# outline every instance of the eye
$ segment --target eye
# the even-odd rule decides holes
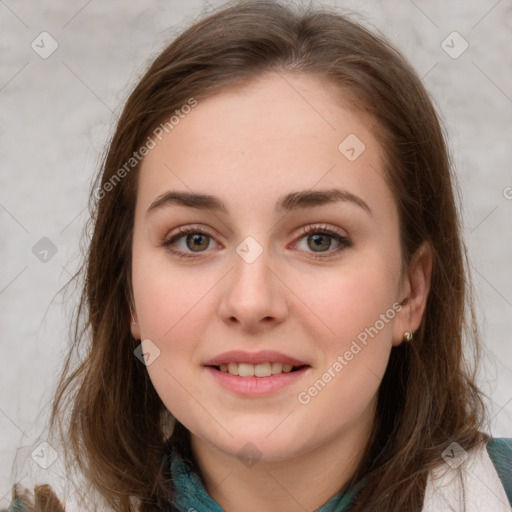
[[[295,243],[295,246],[300,245],[300,241],[304,239],[306,248],[300,249],[310,253],[309,248],[312,252],[313,258],[326,258],[337,254],[346,248],[353,245],[351,241],[344,235],[334,230],[328,228],[324,225],[320,226],[316,226],[308,226],[302,229],[299,242]],[[331,248],[333,239],[337,245],[336,249],[328,250]]]
[[[162,245],[169,248],[169,250],[179,257],[186,258],[192,258],[197,257],[192,253],[199,253],[204,252],[210,247],[210,243],[213,239],[212,235],[202,228],[190,226],[185,228],[179,227],[176,234],[171,234],[169,238],[164,241]],[[178,250],[173,247],[178,245]]]

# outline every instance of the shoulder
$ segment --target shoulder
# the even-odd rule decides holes
[[[512,438],[490,438],[487,444],[487,451],[499,476],[510,503],[512,506]]]

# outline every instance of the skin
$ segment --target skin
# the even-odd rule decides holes
[[[302,75],[268,74],[243,87],[226,90],[201,102],[145,157],[141,169],[134,226],[132,279],[134,294],[132,334],[137,339],[150,339],[161,353],[147,368],[153,384],[167,409],[191,431],[191,441],[208,493],[228,512],[315,510],[343,488],[361,460],[374,418],[377,394],[392,347],[401,344],[405,330],[413,332],[419,327],[430,285],[431,253],[427,244],[422,245],[403,274],[396,205],[383,176],[383,153],[370,129],[372,121],[346,108],[319,79]],[[312,366],[301,380],[265,398],[240,397],[221,388],[202,364],[211,358],[232,348],[250,351],[273,349],[306,361]],[[296,398],[326,372],[364,329],[374,325],[382,314],[408,297],[403,307],[325,387],[305,405]],[[342,188],[365,200],[373,214],[350,202],[340,202],[277,214],[273,208],[279,197],[294,191]],[[204,211],[180,205],[170,205],[145,216],[153,201],[170,189],[216,195],[229,207],[229,213]],[[185,236],[174,242],[173,248],[198,257],[182,260],[161,243],[179,228],[197,224],[210,233],[197,253]],[[298,228],[313,225],[337,230],[353,244],[344,248],[333,238],[322,239],[320,250]],[[355,161],[349,161],[337,147],[351,133],[365,143],[365,150]],[[263,252],[253,263],[247,263],[235,250],[248,235],[259,243]],[[262,457],[249,468],[236,454],[250,441]]]

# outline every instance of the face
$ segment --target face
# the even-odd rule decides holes
[[[415,327],[405,324],[404,310],[399,304],[410,290],[407,280],[402,281],[397,208],[383,175],[383,153],[370,131],[371,121],[344,107],[315,77],[271,74],[238,89],[230,89],[198,103],[145,157],[140,172],[134,229],[132,271],[135,311],[132,332],[149,354],[147,371],[165,406],[197,439],[234,456],[250,441],[266,461],[290,459],[368,425],[373,416],[377,393],[393,345],[401,343],[404,331]],[[302,369],[264,377],[231,376],[218,369],[206,366],[218,357],[231,361],[231,370],[242,360],[271,364],[289,360]],[[279,364],[255,366],[259,376],[279,369]],[[185,194],[201,194],[210,198],[186,199]],[[240,365],[239,372],[252,372],[253,365]],[[240,354],[222,356],[233,350]]]

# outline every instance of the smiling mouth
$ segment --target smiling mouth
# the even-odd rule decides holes
[[[285,373],[292,373],[308,367],[310,365],[301,365],[293,366],[288,364],[276,363],[262,363],[254,365],[247,363],[234,363],[207,366],[209,367],[226,374],[242,377],[271,377],[274,375],[279,375]]]

